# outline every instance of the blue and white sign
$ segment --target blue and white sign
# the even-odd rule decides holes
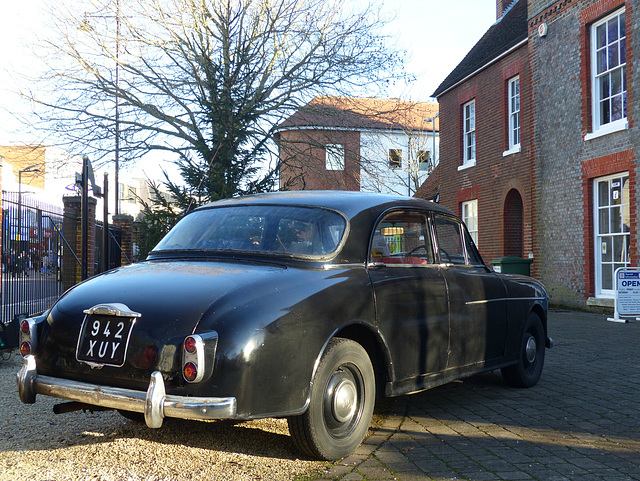
[[[615,275],[616,284],[615,287],[616,296],[615,307],[615,313],[614,318],[608,320],[619,322],[626,322],[619,316],[631,316],[636,317],[640,316],[640,268],[634,267],[624,267],[616,270]]]

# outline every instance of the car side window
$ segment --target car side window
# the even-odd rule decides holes
[[[466,258],[463,240],[463,231],[461,223],[452,218],[439,215],[435,215],[435,228],[438,250],[441,262],[449,263],[459,265],[466,265]]]
[[[469,233],[467,229],[464,229],[464,237],[466,246],[466,250],[469,264],[476,266],[484,266],[484,262],[480,255],[473,239]]]
[[[371,240],[370,257],[370,262],[389,264],[418,265],[430,264],[434,263],[434,258],[431,240],[426,227],[426,216],[416,212],[395,212],[386,215],[378,224],[375,229]]]

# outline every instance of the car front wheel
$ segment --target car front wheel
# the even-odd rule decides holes
[[[527,388],[535,385],[538,381],[541,375],[543,369],[545,354],[545,332],[541,321],[538,315],[531,313],[527,320],[523,334],[521,339],[517,363],[502,369],[502,374],[504,379],[510,386]]]
[[[290,433],[297,448],[311,457],[324,460],[336,460],[351,454],[363,441],[371,421],[375,400],[375,377],[370,359],[366,351],[357,343],[347,339],[338,338],[331,340],[320,362],[312,384],[309,407],[305,413],[288,419]]]

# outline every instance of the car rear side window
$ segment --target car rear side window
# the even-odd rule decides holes
[[[466,259],[463,240],[461,223],[452,218],[436,215],[435,218],[435,229],[439,255],[441,261],[453,264],[462,265],[466,264]]]
[[[459,265],[467,265],[480,266],[484,264],[470,235],[462,223],[458,219],[438,214],[435,214],[434,219],[436,236],[438,252],[441,262]]]

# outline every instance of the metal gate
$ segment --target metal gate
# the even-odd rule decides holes
[[[3,192],[2,197],[1,259],[0,290],[0,349],[12,347],[14,336],[17,340],[17,325],[20,319],[46,310],[62,293],[61,270],[61,260],[65,247],[62,237],[63,209],[33,200],[26,193]]]
[[[108,255],[109,261],[108,269],[110,269],[121,266],[121,257],[122,251],[121,247],[122,237],[122,231],[121,227],[109,224],[109,238]],[[104,226],[103,222],[96,222],[95,249],[95,258],[94,275],[104,271],[103,264],[103,258],[105,254],[104,249]],[[130,263],[129,259],[126,260]]]

